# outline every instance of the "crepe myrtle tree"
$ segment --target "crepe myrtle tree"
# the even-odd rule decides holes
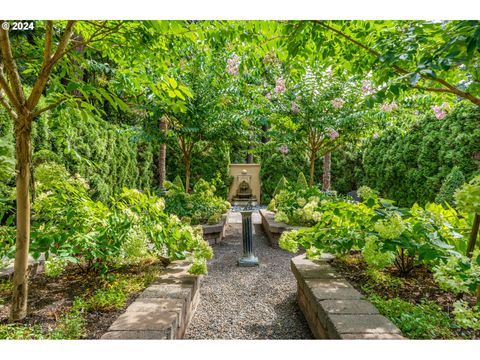
[[[94,106],[95,102],[108,102],[115,108],[126,110],[127,106],[115,93],[115,87],[107,88],[90,85],[80,74],[87,64],[87,57],[99,53],[120,68],[132,69],[132,61],[149,49],[158,57],[158,52],[152,44],[156,43],[155,27],[147,22],[101,21],[36,21],[34,32],[12,33],[0,28],[0,104],[8,113],[14,125],[16,170],[16,247],[14,267],[12,304],[10,317],[13,322],[25,318],[27,311],[28,287],[28,260],[30,237],[30,205],[29,186],[31,181],[32,153],[31,139],[32,123],[38,116],[59,106],[71,106],[79,109],[83,115],[101,114],[101,110]],[[140,71],[129,80],[141,84],[140,79],[148,78],[146,73]],[[142,43],[146,46],[139,49],[138,43]],[[114,46],[123,43],[122,47]]]
[[[176,77],[191,91],[191,97],[186,98],[185,107],[180,109],[171,108],[166,110],[164,115],[168,123],[168,134],[175,139],[176,145],[180,151],[184,163],[185,179],[185,191],[190,192],[191,163],[192,159],[197,157],[219,142],[232,138],[232,133],[235,129],[234,121],[225,110],[228,106],[231,99],[222,92],[222,76],[226,76],[224,69],[215,60],[215,54],[207,51],[193,51],[185,55],[185,59],[175,67]]]
[[[332,61],[338,69],[347,69],[350,73],[364,74],[372,71],[372,80],[383,87],[369,100],[382,103],[387,100],[391,101],[408,94],[413,90],[429,94],[436,94],[447,99],[464,99],[480,107],[480,70],[478,66],[480,58],[480,22],[476,20],[448,21],[426,21],[422,20],[374,21],[361,20],[351,21],[296,21],[288,22],[284,28],[285,41],[290,55],[299,55],[314,52],[323,59]]]
[[[283,115],[277,122],[277,126],[295,134],[296,140],[304,145],[309,164],[309,186],[314,186],[315,161],[320,157],[324,157],[322,184],[323,190],[329,191],[331,186],[330,182],[331,153],[344,143],[359,136],[366,126],[366,110],[361,102],[362,96],[360,82],[346,76],[334,76],[330,67],[325,67],[315,63],[300,67],[299,75],[290,77],[288,87],[284,78],[277,79],[274,90],[269,96],[272,100],[274,111]]]
[[[55,67],[71,48],[70,45],[76,21],[69,21],[64,24],[55,26],[53,21],[46,21],[44,32],[44,44],[41,64],[30,92],[26,93],[24,83],[17,62],[8,31],[3,29],[0,30],[0,102],[9,114],[14,126],[16,145],[15,149],[16,161],[16,200],[17,208],[16,229],[16,251],[14,267],[13,288],[13,299],[11,313],[11,317],[13,321],[22,319],[26,316],[28,287],[28,257],[30,237],[30,205],[29,192],[31,157],[31,139],[32,121],[42,113],[57,106],[57,102],[40,108],[37,106]]]
[[[226,110],[232,119],[231,128],[235,135],[229,142],[247,148],[247,154],[246,163],[254,163],[254,155],[259,148],[259,144],[269,142],[270,126],[269,118],[270,112],[270,100],[264,95],[272,90],[271,84],[275,83],[275,79],[280,76],[281,62],[272,51],[264,54],[248,44],[240,50],[239,55],[227,51],[226,58],[226,71],[227,75],[223,92],[228,98],[233,99]]]

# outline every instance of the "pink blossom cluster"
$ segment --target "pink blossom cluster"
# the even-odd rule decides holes
[[[448,113],[444,110],[449,107],[447,103],[443,103],[443,104],[439,106],[435,105],[431,107],[434,113],[436,118],[440,120],[444,119]]]
[[[345,102],[343,99],[339,98],[334,98],[336,99],[331,100],[331,103],[334,108],[342,108]]]
[[[239,70],[240,60],[238,56],[237,55],[233,55],[230,59],[227,60],[227,66],[226,70],[228,74],[232,75],[236,75],[239,74]]]
[[[294,114],[298,114],[300,112],[300,108],[296,102],[292,102],[291,109],[291,110]]]
[[[390,112],[394,111],[398,109],[398,106],[395,101],[390,102],[392,103],[387,103],[387,102],[382,104],[380,108],[381,111],[384,112]]]
[[[279,148],[279,152],[283,154],[284,155],[288,154],[289,150],[288,146],[284,144],[282,144]]]
[[[328,135],[330,138],[330,139],[334,140],[339,137],[339,133],[334,129],[333,128],[329,128],[327,129]]]
[[[276,84],[274,90],[277,93],[281,93],[285,91],[286,89],[285,84],[283,78],[280,78],[276,80]]]
[[[374,90],[373,84],[371,80],[363,80],[362,83],[362,91],[363,95],[370,95],[375,93],[375,88]]]

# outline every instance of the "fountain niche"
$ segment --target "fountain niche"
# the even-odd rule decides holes
[[[250,205],[254,206],[258,204],[260,196],[259,165],[257,164],[232,164],[230,173],[234,178],[231,189],[230,190],[229,199],[234,206],[243,206]]]

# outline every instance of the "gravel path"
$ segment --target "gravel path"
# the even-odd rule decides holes
[[[290,257],[295,256],[280,249],[273,249],[268,245],[268,241],[261,231],[260,225],[254,225],[254,253],[258,257],[260,266],[252,268],[237,267],[236,262],[242,254],[241,224],[228,224],[227,235],[224,242],[214,246],[215,257],[208,264],[208,275],[202,278],[200,293],[201,297],[200,303],[186,333],[185,339],[312,339],[313,337],[295,299],[296,295],[296,281],[290,269]]]

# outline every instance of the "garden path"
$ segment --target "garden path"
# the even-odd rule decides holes
[[[199,305],[186,333],[185,339],[313,339],[305,319],[296,302],[296,281],[290,269],[290,258],[295,255],[270,247],[267,239],[261,229],[259,214],[254,215],[254,251],[259,260],[260,265],[254,268],[238,267],[236,263],[242,254],[241,219],[238,213],[231,212],[227,219],[227,231],[225,239],[222,243],[214,246],[214,257],[208,264],[208,275],[202,278],[200,292],[201,296]]]

